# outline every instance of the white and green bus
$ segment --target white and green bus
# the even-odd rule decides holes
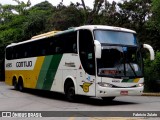
[[[149,49],[151,61],[154,59],[154,52],[151,46],[146,44],[142,45],[139,44],[136,37],[136,32],[128,29],[117,27],[97,25],[87,25],[73,28],[63,31],[56,32],[54,31],[49,33],[36,36],[29,40],[22,42],[9,44],[6,48],[5,69],[5,82],[9,85],[13,85],[17,89],[21,91],[25,88],[37,89],[53,91],[57,92],[64,93],[69,100],[73,100],[75,95],[82,95],[89,96],[100,97],[105,100],[111,100],[118,96],[122,96],[127,95],[132,96],[137,95],[141,95],[143,91],[144,86],[143,67],[143,61],[142,57],[141,52],[143,48]]]

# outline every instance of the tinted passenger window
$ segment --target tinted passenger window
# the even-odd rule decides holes
[[[10,60],[13,59],[27,58],[31,57],[42,56],[58,54],[69,53],[77,53],[77,32],[75,31],[76,32],[72,32],[55,36],[50,37],[48,38],[37,40],[30,42],[18,45],[11,47],[6,48],[6,59]]]

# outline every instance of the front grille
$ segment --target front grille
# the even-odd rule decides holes
[[[128,87],[124,87],[112,85],[112,88],[133,88],[138,87],[136,85]]]

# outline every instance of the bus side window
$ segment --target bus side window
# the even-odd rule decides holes
[[[77,53],[77,31],[73,31],[75,32],[68,33],[63,36],[63,41],[62,39],[63,43],[63,48],[65,49],[64,52],[67,53]]]
[[[48,50],[47,54],[49,55],[51,55],[55,54],[55,47],[54,38],[50,38],[49,43],[47,49],[48,49],[47,52]]]
[[[73,45],[73,52],[76,53],[77,53],[77,46],[75,42]]]
[[[55,53],[57,53],[57,54],[61,52],[61,48],[60,47],[56,47],[55,49]]]
[[[46,52],[45,48],[44,50],[43,48],[42,50],[41,53],[42,51],[41,55],[44,56],[45,56]]]
[[[15,51],[13,47],[10,49],[13,51],[9,51],[12,53],[11,58],[11,60],[16,58],[14,57],[15,55]]]
[[[8,47],[10,48],[6,48],[6,58],[7,60],[11,60],[13,56],[12,47]]]
[[[24,54],[25,59],[27,56],[28,58],[27,54],[28,56],[27,51],[25,51]]]

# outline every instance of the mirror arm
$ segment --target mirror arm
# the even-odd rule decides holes
[[[146,44],[143,44],[143,48],[145,48],[149,50],[150,54],[150,60],[154,60],[155,58],[155,54],[153,49],[150,45]]]

